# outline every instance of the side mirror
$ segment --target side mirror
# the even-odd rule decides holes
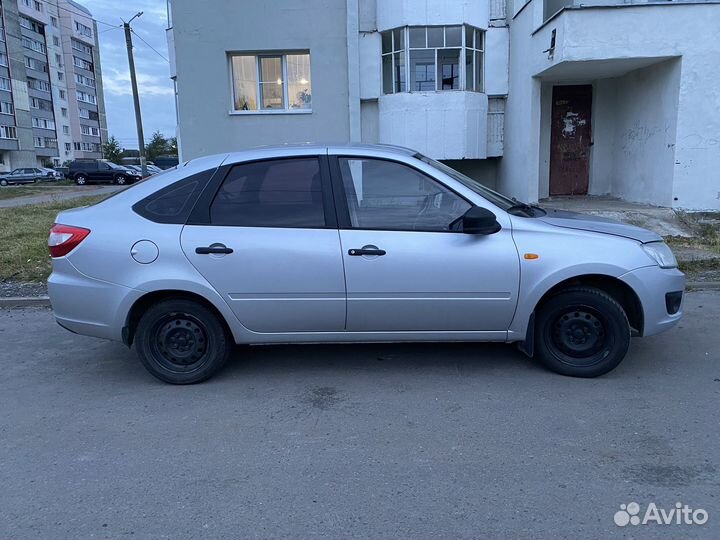
[[[488,235],[496,233],[501,230],[501,226],[497,221],[494,213],[482,207],[472,207],[462,216],[462,232],[469,234],[475,234]]]

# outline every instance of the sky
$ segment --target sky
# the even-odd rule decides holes
[[[90,10],[97,21],[105,103],[109,134],[116,137],[124,148],[137,148],[137,134],[124,33],[122,28],[112,28],[140,11],[144,12],[142,16],[132,21],[131,26],[137,35],[133,35],[134,53],[140,98],[145,141],[149,140],[153,132],[159,130],[167,137],[175,135],[175,113],[172,82],[170,76],[165,30],[167,26],[166,0],[78,0]]]

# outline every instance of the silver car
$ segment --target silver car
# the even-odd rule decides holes
[[[306,146],[263,148],[196,159],[137,184],[97,204],[60,213],[48,239],[53,266],[48,286],[56,320],[71,332],[133,344],[144,366],[157,378],[174,384],[198,383],[218,371],[232,354],[233,345],[301,342],[464,341],[516,342],[521,350],[560,374],[584,377],[606,374],[626,356],[631,336],[649,336],[671,328],[679,321],[685,280],[670,249],[655,232],[617,222],[524,204],[488,189],[452,169],[408,149],[385,146]]]

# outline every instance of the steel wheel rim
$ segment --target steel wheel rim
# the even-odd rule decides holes
[[[547,341],[555,357],[563,363],[577,367],[590,367],[602,361],[609,353],[610,338],[607,318],[597,310],[589,306],[574,306],[560,310],[550,318],[545,330]]]
[[[208,362],[211,338],[205,324],[193,315],[186,313],[172,313],[161,318],[153,326],[150,335],[152,356],[159,365],[169,371],[177,373],[189,373],[199,370]]]

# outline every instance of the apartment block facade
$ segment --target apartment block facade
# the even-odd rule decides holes
[[[255,3],[215,0],[211,9],[192,0],[168,0],[168,37],[178,114],[178,139],[182,159],[266,144],[341,141],[396,144],[416,149],[518,199],[533,202],[549,197],[604,195],[654,205],[703,210],[720,210],[720,72],[719,51],[720,3],[699,1],[533,0],[318,0]]]
[[[83,6],[71,0],[2,0],[0,7],[2,11],[0,34],[0,171],[8,171],[20,167],[57,166],[76,158],[100,158],[102,154],[102,143],[108,138],[102,90],[102,82],[96,24],[90,12]]]

